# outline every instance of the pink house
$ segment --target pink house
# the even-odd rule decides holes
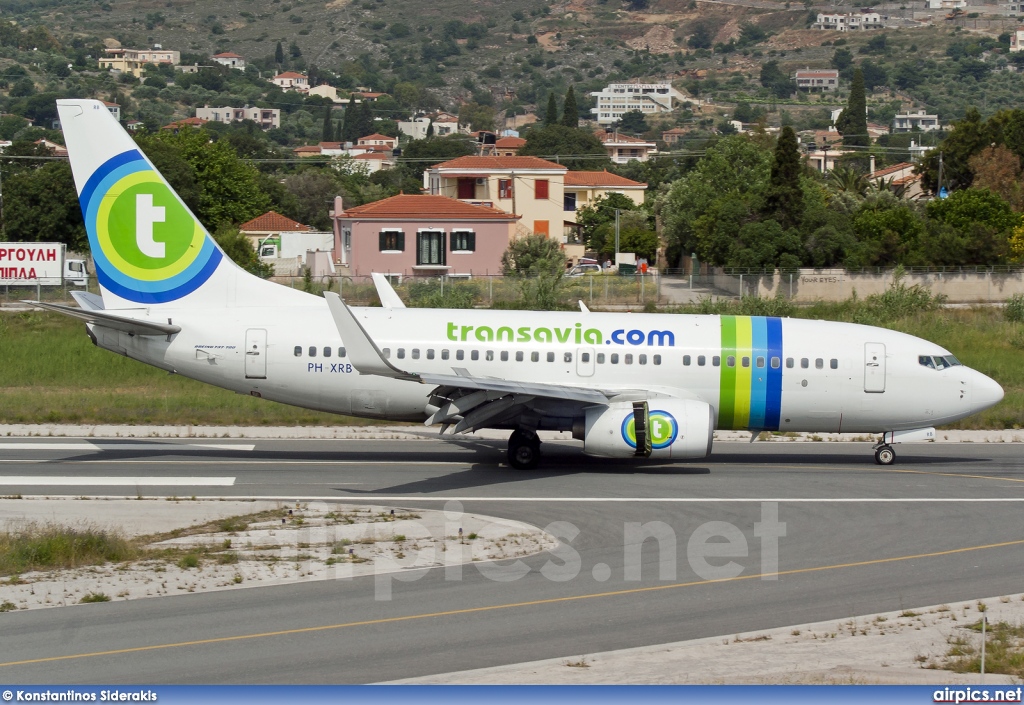
[[[444,196],[400,194],[396,196],[345,210],[335,210],[333,216],[337,251],[343,266],[348,266],[353,274],[385,273],[411,276],[492,274],[501,272],[501,257],[515,233],[519,217],[494,208],[474,205]]]

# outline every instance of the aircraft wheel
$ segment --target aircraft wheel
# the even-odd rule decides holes
[[[875,449],[875,462],[880,465],[890,465],[894,463],[896,457],[894,450],[891,446],[885,445]]]
[[[517,429],[511,435],[508,442],[507,458],[510,465],[514,468],[520,470],[531,470],[536,468],[540,461],[540,440],[534,433]]]

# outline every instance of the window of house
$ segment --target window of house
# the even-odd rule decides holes
[[[565,192],[563,198],[563,210],[567,212],[575,212],[577,205],[577,194],[574,192]]]
[[[471,200],[475,198],[476,190],[475,178],[458,178],[457,185],[458,198]]]
[[[471,252],[475,251],[475,232],[471,230],[453,230],[450,235],[450,248],[452,252]]]
[[[405,242],[404,233],[400,230],[382,230],[379,234],[379,250],[382,252],[400,252],[404,251]]]
[[[510,179],[499,179],[498,183],[499,197],[501,199],[509,199],[513,198],[513,181]]]
[[[540,200],[549,199],[549,181],[546,179],[535,179],[535,199]]]
[[[417,265],[443,265],[446,263],[444,243],[446,234],[442,231],[436,231],[422,230],[417,233]]]

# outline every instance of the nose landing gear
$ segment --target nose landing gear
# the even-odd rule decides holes
[[[512,467],[519,470],[533,470],[539,465],[541,455],[540,450],[540,440],[534,431],[527,429],[516,429],[511,435],[508,441],[507,460]]]

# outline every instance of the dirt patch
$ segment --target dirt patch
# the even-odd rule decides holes
[[[666,26],[661,25],[652,28],[643,35],[625,42],[627,45],[636,50],[646,50],[656,54],[670,54],[675,52],[680,49],[675,40],[673,30]]]

